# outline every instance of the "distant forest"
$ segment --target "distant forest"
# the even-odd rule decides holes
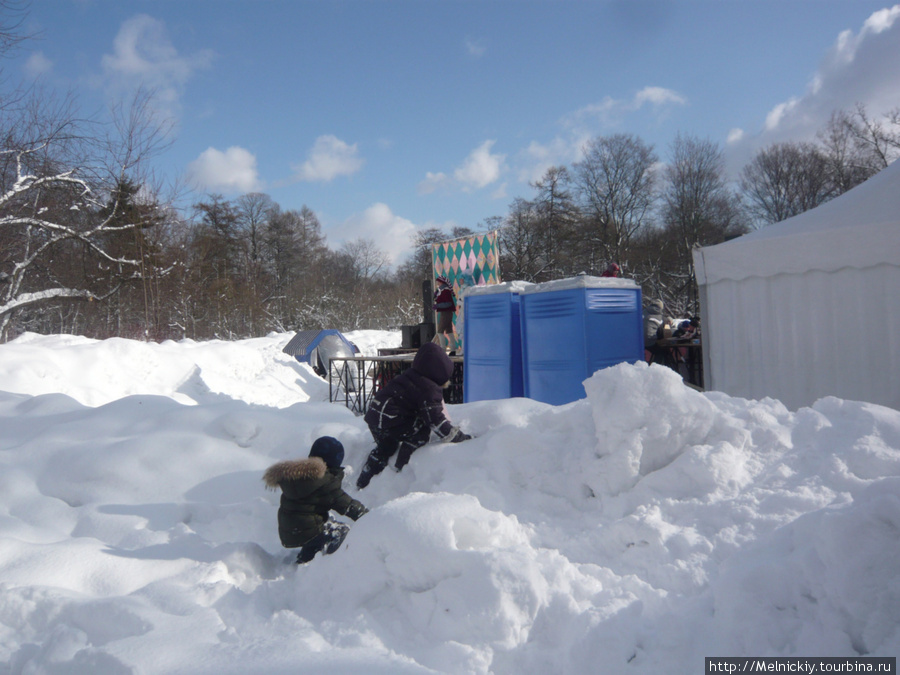
[[[900,109],[873,119],[863,107],[835,111],[814,142],[780,142],[758,152],[733,181],[726,176],[723,150],[710,140],[678,135],[664,157],[639,137],[628,134],[595,137],[585,145],[581,162],[550,168],[532,187],[531,199],[515,198],[506,212],[466,228],[421,230],[410,244],[411,256],[395,270],[371,239],[362,238],[331,249],[312,206],[287,211],[265,194],[247,194],[231,200],[211,193],[188,208],[177,208],[178,190],[161,187],[146,167],[166,150],[168,129],[153,118],[150,95],[143,91],[111,112],[113,123],[102,125],[78,116],[74,102],[31,90],[2,98],[0,116],[0,343],[27,331],[145,339],[235,339],[303,329],[392,329],[422,322],[422,282],[431,278],[431,243],[475,233],[499,231],[501,280],[547,281],[580,273],[598,274],[613,260],[643,288],[645,300],[661,298],[670,315],[688,315],[699,309],[691,249],[717,243],[808,210],[843,193],[886,167],[900,152]],[[0,26],[0,58],[22,38]]]

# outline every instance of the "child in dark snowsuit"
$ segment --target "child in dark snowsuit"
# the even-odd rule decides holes
[[[412,367],[391,380],[374,396],[364,418],[376,443],[376,448],[371,451],[357,481],[357,488],[362,489],[368,485],[372,477],[382,472],[391,457],[396,454],[395,468],[398,472],[407,464],[413,452],[429,441],[432,431],[438,437],[453,443],[469,440],[471,437],[452,424],[444,413],[443,389],[449,385],[454,365],[444,350],[435,343],[426,343],[420,347],[414,359]]]
[[[367,509],[358,501],[349,496],[342,488],[344,448],[340,442],[330,436],[323,436],[314,441],[307,459],[282,461],[268,468],[263,477],[266,486],[272,489],[281,488],[282,492],[278,516],[278,530],[282,545],[287,548],[301,547],[296,563],[304,563],[313,559],[318,552],[324,549],[326,554],[331,554],[338,549],[349,531],[348,525],[332,520],[329,511],[333,510],[354,520],[367,513]]]

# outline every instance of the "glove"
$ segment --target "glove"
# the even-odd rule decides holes
[[[458,429],[456,435],[452,438],[451,443],[458,443],[473,439],[471,438],[473,437],[465,433]]]
[[[355,521],[357,520],[368,512],[368,510],[363,504],[359,502],[354,500],[351,504],[347,511],[346,515]]]

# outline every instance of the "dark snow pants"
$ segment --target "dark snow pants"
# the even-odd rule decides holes
[[[357,481],[357,487],[361,489],[368,485],[372,477],[382,472],[391,458],[396,454],[395,467],[399,472],[408,463],[413,452],[420,447],[428,443],[431,435],[431,428],[421,420],[417,419],[411,427],[394,429],[388,431],[369,427],[377,446],[370,453]]]

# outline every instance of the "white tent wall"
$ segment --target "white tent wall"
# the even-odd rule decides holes
[[[900,409],[900,302],[895,302],[900,285],[900,267],[884,265],[866,269],[846,268],[837,272],[812,271],[800,274],[748,278],[740,281],[726,280],[704,287],[701,297],[704,341],[704,367],[707,388],[750,399],[775,397],[792,409],[811,404],[824,395],[873,402]]]
[[[704,379],[707,388],[746,398],[776,397],[792,409],[812,404],[824,395],[866,401],[900,409],[900,162],[896,162],[853,190],[817,208],[723,244],[696,249],[693,254],[700,292],[704,350]]]

